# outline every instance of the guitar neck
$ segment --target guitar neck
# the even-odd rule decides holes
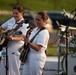
[[[18,30],[22,25],[23,24],[18,24],[18,26],[16,26],[13,30],[14,32]]]
[[[14,32],[18,30],[22,25],[24,22],[24,20],[23,20],[19,23],[18,24],[13,30]]]
[[[9,31],[10,35],[13,35],[15,31],[16,32],[22,25],[20,22],[13,30],[12,29],[10,33]]]

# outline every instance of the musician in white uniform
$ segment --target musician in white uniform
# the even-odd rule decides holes
[[[30,42],[29,41],[30,38],[31,39],[39,30],[40,29],[44,27],[45,27],[46,23],[47,18],[48,20],[47,14],[43,12],[38,12],[40,13],[37,13],[35,20],[35,21],[37,25],[37,26],[32,32],[30,36],[29,40],[28,38],[24,37],[26,43],[29,43],[30,48],[30,51],[26,61],[25,62],[23,68],[23,74],[21,75],[42,75],[43,69],[45,64],[46,58],[45,50],[47,49],[47,46],[49,38],[49,33],[47,29],[45,29],[39,32],[39,33],[35,38],[32,43]]]
[[[13,10],[13,18],[12,18],[6,22],[2,25],[2,28],[9,30],[11,30],[15,28],[16,28],[17,24],[18,26],[20,22],[22,24],[20,28],[14,33],[14,36],[8,36],[8,37],[10,41],[9,40],[7,48],[8,56],[8,63],[9,75],[20,75],[20,70],[19,72],[20,66],[20,62],[19,58],[20,52],[19,53],[18,48],[24,44],[24,43],[23,39],[22,34],[25,35],[26,35],[26,33],[28,29],[26,28],[30,25],[27,23],[28,24],[24,23],[23,19],[24,21],[23,15],[23,11],[24,13],[22,6],[18,5],[14,7]]]

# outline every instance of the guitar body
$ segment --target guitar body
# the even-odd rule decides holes
[[[14,29],[10,30],[4,30],[0,25],[0,51],[1,51],[3,47],[7,46],[7,45],[9,41],[9,39],[7,39],[8,32],[10,34],[8,35],[13,35],[15,31],[16,32],[22,25],[22,23],[25,21],[22,20]]]
[[[30,50],[29,45],[27,45],[24,49],[24,51],[23,49],[20,55],[20,59],[22,63],[26,63],[25,62],[28,56],[28,54]]]
[[[24,50],[21,52],[20,59],[22,63],[25,63],[26,60],[29,52],[29,49],[25,50]]]
[[[6,36],[7,30],[5,30],[0,27],[0,51],[1,51],[3,47],[7,46],[8,40],[7,38],[6,40]]]
[[[9,40],[7,39],[6,38],[2,44],[0,44],[0,50],[1,52],[2,48],[7,46]]]

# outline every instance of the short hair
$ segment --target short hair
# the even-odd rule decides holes
[[[17,5],[13,7],[13,10],[16,9],[21,13],[24,13],[24,10],[22,6],[21,5]]]
[[[36,13],[40,15],[42,19],[46,21],[48,19],[48,15],[44,12],[37,12],[39,13]]]

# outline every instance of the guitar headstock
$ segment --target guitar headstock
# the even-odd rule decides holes
[[[0,34],[2,34],[6,32],[8,30],[3,29],[0,25]]]

